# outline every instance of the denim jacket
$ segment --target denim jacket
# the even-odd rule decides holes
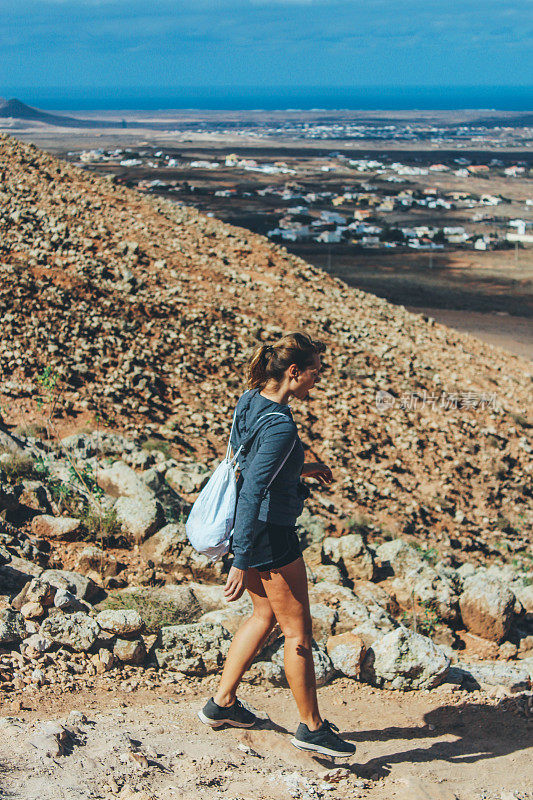
[[[283,405],[262,396],[259,389],[248,390],[240,397],[236,407],[235,422],[230,441],[235,453],[241,444],[246,444],[237,459],[240,473],[237,485],[238,496],[232,542],[235,568],[246,569],[253,544],[256,520],[267,521],[281,525],[293,525],[303,509],[305,499],[309,494],[309,489],[300,481],[301,471],[305,460],[304,451],[289,405]],[[293,447],[287,459],[268,488],[268,484],[294,442]],[[258,422],[260,416],[271,411],[282,412],[283,416],[269,416]]]

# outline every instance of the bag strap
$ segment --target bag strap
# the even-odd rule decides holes
[[[241,445],[230,461],[231,443],[231,437],[233,430],[235,422],[236,416],[236,409],[235,407],[233,418],[231,429],[225,457],[225,460],[233,462],[236,458],[241,449],[242,449],[243,445]],[[252,390],[246,390],[243,394],[247,393]]]
[[[267,485],[266,489],[268,489],[282,468],[293,450],[296,443],[297,436],[296,435],[291,446],[280,465],[276,471]],[[276,413],[281,413],[280,411]]]

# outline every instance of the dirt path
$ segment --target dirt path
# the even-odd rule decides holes
[[[533,319],[529,318],[512,316],[495,312],[491,313],[486,313],[471,311],[406,306],[408,311],[433,317],[437,322],[460,331],[466,332],[487,343],[501,348],[513,354],[533,361]]]
[[[341,679],[320,690],[321,711],[358,745],[352,764],[337,763],[340,781],[324,774],[333,767],[329,761],[298,752],[288,741],[297,721],[294,704],[288,690],[243,685],[240,697],[271,718],[255,730],[208,729],[196,718],[196,711],[215,686],[214,679],[171,685],[159,690],[141,689],[128,693],[109,683],[109,690],[63,695],[46,692],[25,695],[22,712],[5,698],[0,716],[0,798],[8,800],[86,800],[90,798],[148,800],[197,799],[200,791],[202,800],[287,800],[291,798],[345,800],[364,797],[373,800],[532,800],[533,792],[531,765],[533,738],[526,697],[495,697],[479,691],[467,693],[445,686],[432,691],[405,694],[377,690]],[[56,720],[75,730],[64,755],[51,759],[29,742],[48,720]],[[82,712],[87,720],[79,723],[79,715],[70,712]]]

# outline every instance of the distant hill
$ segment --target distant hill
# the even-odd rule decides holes
[[[92,120],[80,119],[72,117],[53,114],[48,113],[27,105],[16,98],[6,99],[0,97],[0,118],[12,118],[26,120],[32,120],[55,126],[70,127],[116,127],[122,125],[122,123],[111,121]]]

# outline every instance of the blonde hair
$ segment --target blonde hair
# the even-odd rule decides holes
[[[324,342],[313,339],[305,333],[294,331],[286,334],[273,344],[261,344],[254,351],[248,365],[247,385],[249,389],[264,388],[268,380],[273,379],[279,382],[283,379],[285,371],[293,362],[302,372],[314,363],[314,356],[325,351],[326,346]]]

